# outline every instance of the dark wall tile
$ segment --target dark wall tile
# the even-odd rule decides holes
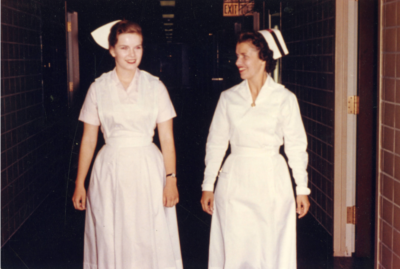
[[[2,246],[41,202],[56,181],[46,173],[45,167],[59,167],[59,165],[52,165],[58,160],[57,149],[60,145],[47,146],[48,143],[52,143],[52,137],[62,130],[52,130],[53,133],[48,134],[49,128],[54,123],[46,122],[42,108],[44,106],[42,99],[43,91],[41,82],[42,78],[42,65],[41,60],[42,54],[40,37],[43,33],[41,28],[43,19],[52,21],[44,28],[47,36],[64,26],[63,11],[64,2],[60,0],[48,1],[44,3],[40,0],[2,0],[1,5],[1,13],[2,17],[1,32],[2,43],[1,54],[1,78],[2,114],[1,118],[2,150],[2,207]],[[41,14],[41,7],[46,5],[59,6],[60,13],[57,17],[49,16],[55,14]],[[48,40],[51,44],[44,43],[43,46],[56,45],[65,49],[65,37],[56,40]],[[38,181],[37,185],[46,187],[32,187],[29,183],[34,180]],[[59,73],[59,77],[66,77],[65,68]],[[61,64],[66,65],[64,55],[59,60]],[[54,55],[43,55],[49,59],[53,61]],[[63,83],[63,78],[57,83]],[[50,6],[47,10],[54,10]],[[35,196],[36,202],[32,203]]]
[[[333,190],[333,174],[334,100],[334,12],[335,1],[331,0],[325,1],[298,1],[290,4],[296,5],[295,12],[289,15],[284,13],[283,21],[288,19],[297,23],[286,23],[282,29],[282,33],[287,43],[290,53],[283,61],[282,76],[282,83],[296,94],[301,102],[300,106],[309,142],[309,162],[312,193],[311,195],[314,209],[310,212],[320,221],[328,232],[332,234],[332,222],[333,210],[332,206]]]

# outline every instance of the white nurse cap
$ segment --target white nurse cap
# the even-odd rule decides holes
[[[92,36],[96,43],[102,47],[108,50],[109,48],[109,44],[108,39],[112,26],[113,26],[118,22],[122,20],[117,20],[112,22],[111,22],[104,25],[98,28],[91,33]]]
[[[281,33],[279,30],[275,29],[265,29],[267,30],[262,30],[258,32],[262,34],[266,41],[270,50],[273,52],[273,59],[277,59],[288,54],[289,52],[287,48]]]

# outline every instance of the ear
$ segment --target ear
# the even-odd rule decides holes
[[[267,62],[264,60],[262,60],[260,59],[264,68],[264,70],[267,66]]]
[[[268,65],[266,61],[260,59],[262,68],[262,70],[267,71],[268,67]]]
[[[116,54],[115,53],[115,48],[114,47],[110,47],[109,50],[109,54],[110,52],[111,56],[115,58]]]

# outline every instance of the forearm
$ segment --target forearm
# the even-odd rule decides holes
[[[228,138],[218,140],[218,143],[211,143],[211,141],[207,142],[206,151],[205,164],[206,166],[204,174],[204,178],[202,186],[202,191],[213,191],[215,181],[221,166],[221,164],[226,153],[227,147],[228,149],[229,142]]]
[[[96,146],[90,143],[86,143],[82,141],[80,149],[78,168],[77,176],[75,184],[78,185],[83,186],[94,154],[95,147]]]
[[[174,141],[173,139],[169,139],[166,141],[161,141],[161,146],[164,162],[165,169],[167,175],[172,173],[176,173],[176,155]],[[176,183],[176,177],[167,177],[167,182]]]
[[[173,132],[173,123],[172,119],[170,119],[157,125],[160,142],[162,154],[163,154],[164,163],[166,174],[176,173],[176,156],[174,139]],[[167,183],[176,183],[176,177],[167,177]]]

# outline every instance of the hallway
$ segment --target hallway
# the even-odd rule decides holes
[[[178,221],[184,269],[206,269],[211,217],[201,210],[200,201],[204,168],[205,146],[210,123],[221,92],[241,81],[235,62],[236,34],[241,30],[251,30],[257,26],[252,16],[223,17],[223,3],[236,2],[225,0],[179,0],[175,1],[147,0],[2,0],[1,135],[1,269],[74,269],[82,268],[85,213],[74,210],[71,200],[73,192],[83,125],[77,118],[88,88],[94,79],[113,68],[114,62],[107,51],[97,46],[89,33],[106,22],[123,18],[139,22],[143,28],[144,54],[140,68],[158,77],[166,85],[178,116],[174,120],[178,183],[180,202],[177,206]],[[297,96],[308,139],[309,164],[308,168],[311,208],[308,215],[297,222],[298,269],[396,269],[396,262],[400,263],[400,226],[400,190],[400,156],[400,99],[400,53],[400,0],[370,0],[362,1],[332,0],[252,0],[243,2],[253,3],[260,30],[271,24],[281,29],[290,53],[280,62],[274,77]],[[346,39],[350,34],[347,21],[353,15],[338,8],[355,3],[370,10],[352,23],[364,31],[352,36],[361,46],[352,51]],[[351,95],[361,95],[359,121],[348,125],[347,116],[347,86],[356,92]],[[347,140],[347,125],[357,129],[354,141]],[[384,22],[378,22],[378,4],[386,13]],[[387,67],[378,66],[378,49],[384,50],[381,56]],[[354,164],[347,160],[349,148],[355,152]],[[75,17],[79,24],[66,24],[66,17]],[[105,143],[100,132],[97,150]],[[351,55],[355,74],[348,71]],[[387,40],[389,45],[382,46],[382,36]],[[72,58],[80,58],[74,66]],[[159,146],[157,134],[153,140]],[[384,78],[375,78],[382,73]]]

